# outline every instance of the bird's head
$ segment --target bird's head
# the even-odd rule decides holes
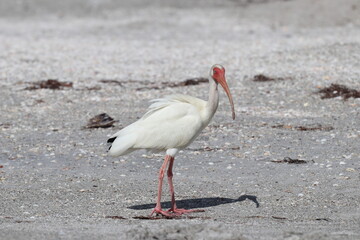
[[[214,81],[222,86],[228,97],[231,105],[232,114],[232,118],[235,119],[235,114],[234,105],[231,93],[226,80],[225,75],[225,68],[222,66],[218,64],[214,64],[216,65],[213,65],[210,72],[210,76],[212,77]]]

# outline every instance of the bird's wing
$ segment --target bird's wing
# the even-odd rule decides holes
[[[171,95],[160,99],[153,100],[152,103],[147,112],[142,118],[121,130],[113,136],[115,139],[109,152],[115,155],[120,155],[120,151],[126,153],[123,151],[132,151],[138,149],[145,149],[159,151],[175,148],[182,149],[191,143],[198,135],[204,127],[201,117],[200,111],[205,107],[206,102],[200,99],[184,95]]]
[[[134,148],[141,148],[165,150],[171,148],[183,148],[190,144],[200,132],[204,126],[201,117],[201,110],[205,107],[206,101],[185,95],[171,95],[161,99],[154,100],[148,111],[136,124],[139,130],[138,134],[140,136],[137,142],[134,146]]]
[[[175,95],[170,95],[166,96],[163,98],[155,99],[150,101],[152,104],[148,107],[148,111],[143,115],[142,119],[145,119],[158,111],[175,103],[187,103],[192,105],[196,107],[201,111],[201,109],[205,106],[206,102],[205,101],[191,96],[180,94],[173,94]]]

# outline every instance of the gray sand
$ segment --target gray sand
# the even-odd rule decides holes
[[[314,92],[335,82],[360,90],[360,6],[357,0],[229,1],[199,1],[193,6],[190,0],[179,3],[164,1],[70,1],[2,1],[0,5],[0,192],[0,239],[328,239],[360,239],[360,117],[360,99],[322,99]],[[233,122],[225,93],[221,95],[220,106],[212,122],[189,148],[179,153],[175,161],[175,189],[180,207],[204,209],[206,211],[178,219],[145,220],[133,217],[148,216],[155,204],[158,171],[164,155],[139,152],[113,159],[106,155],[106,139],[115,132],[139,118],[146,110],[149,100],[173,93],[183,93],[207,99],[208,85],[162,88],[161,82],[179,82],[189,78],[206,77],[213,63],[222,63],[226,68],[228,81],[234,97],[237,117]],[[49,79],[73,82],[73,88],[61,90],[23,90],[34,82]],[[111,128],[83,129],[89,119],[103,111],[119,121]],[[252,77],[258,74],[284,79],[268,82],[253,82]],[[307,160],[306,164],[276,163],[286,157]],[[163,196],[164,207],[170,207],[166,181]],[[123,84],[104,83],[100,80],[117,80]]]

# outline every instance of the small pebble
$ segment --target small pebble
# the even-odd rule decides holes
[[[351,172],[355,172],[357,171],[353,168],[346,168],[346,171]]]

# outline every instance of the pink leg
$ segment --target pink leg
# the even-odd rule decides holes
[[[173,183],[172,179],[173,175],[173,174],[172,170],[174,161],[174,157],[171,157],[167,173],[169,186],[170,190],[171,198],[171,206],[172,206],[170,210],[168,211],[170,211],[177,208],[176,206],[175,195]]]
[[[160,214],[166,216],[173,216],[167,211],[163,211],[161,207],[161,203],[162,185],[164,176],[166,167],[167,167],[169,161],[172,157],[170,155],[166,155],[164,161],[164,162],[161,167],[159,173],[158,187],[158,191],[157,202],[155,207],[150,216],[154,214],[155,213]]]
[[[181,209],[177,208],[175,199],[175,195],[173,183],[172,178],[173,178],[173,174],[172,170],[174,161],[174,157],[171,157],[170,155],[170,161],[167,173],[168,177],[169,189],[170,187],[171,201],[172,207],[168,211],[168,212],[172,212],[176,215],[180,215],[185,213],[198,212],[204,212],[204,210],[195,210],[197,209],[191,210]]]

